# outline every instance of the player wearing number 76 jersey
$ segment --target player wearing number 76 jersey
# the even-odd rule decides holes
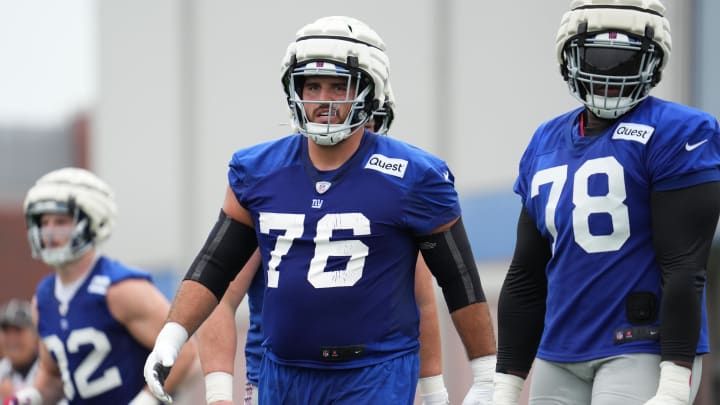
[[[365,124],[384,103],[390,68],[383,41],[369,26],[353,18],[331,15],[301,27],[282,60],[282,84],[298,133],[235,152],[229,164],[228,188],[220,217],[183,281],[145,368],[146,381],[156,394],[164,397],[160,385],[178,347],[210,313],[230,283],[258,246],[263,265],[265,281],[262,316],[265,350],[259,377],[260,404],[413,404],[419,372],[418,310],[415,298],[415,267],[419,252],[438,281],[473,367],[473,388],[465,404],[490,404],[495,356],[495,342],[491,320],[470,245],[460,217],[461,211],[452,173],[441,159],[397,139],[381,136],[365,129]]]
[[[516,404],[522,383],[535,359],[529,400],[579,404],[690,404],[700,381],[700,355],[709,353],[705,298],[706,264],[720,208],[720,132],[716,118],[699,110],[649,96],[670,56],[670,34],[664,6],[657,0],[575,0],[562,19],[557,38],[557,55],[572,94],[585,105],[540,125],[521,158],[515,189],[523,204],[518,224],[516,250],[500,296],[498,313],[499,341],[495,395],[496,405]]]

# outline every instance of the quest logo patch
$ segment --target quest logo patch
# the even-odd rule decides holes
[[[646,145],[653,133],[655,128],[647,125],[631,123],[619,123],[612,136],[612,139],[628,140],[642,143]]]
[[[401,178],[403,178],[408,164],[407,160],[395,158],[390,158],[381,154],[373,154],[369,159],[365,166],[366,169],[370,169]]]

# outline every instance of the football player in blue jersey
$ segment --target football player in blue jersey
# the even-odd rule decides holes
[[[107,184],[89,171],[78,168],[63,168],[43,175],[28,192],[24,204],[30,245],[33,255],[56,270],[40,282],[33,300],[35,320],[40,338],[40,365],[33,386],[19,390],[9,404],[32,405],[55,403],[64,397],[69,404],[112,404],[157,405],[157,400],[147,389],[140,371],[168,312],[169,302],[151,282],[149,274],[126,266],[99,253],[96,246],[110,236],[115,221],[116,207],[113,192]],[[195,347],[190,341],[178,357],[178,367],[167,380],[166,389],[173,391],[194,361]]]
[[[257,389],[262,352],[262,339],[261,314],[264,284],[259,255],[255,253],[229,286],[217,307],[197,331],[199,356],[205,378],[206,400],[209,405],[231,405],[233,396],[233,376],[235,364],[236,341],[235,312],[247,293],[248,298],[249,318],[250,323],[247,334],[245,346],[246,384],[244,399],[245,405],[257,405],[258,401]],[[450,403],[442,375],[442,356],[438,314],[431,274],[423,260],[419,256],[415,276],[415,293],[420,316],[420,394],[424,405],[445,405]],[[377,111],[366,126],[379,134],[386,134],[395,118],[394,97],[388,81],[386,88],[386,100],[382,109]]]
[[[461,212],[451,173],[442,160],[406,143],[365,130],[364,125],[384,103],[389,66],[383,40],[366,24],[347,17],[324,17],[300,29],[282,61],[282,84],[299,133],[235,152],[230,162],[229,186],[219,219],[179,288],[166,323],[145,366],[145,379],[158,398],[169,398],[162,388],[163,377],[174,363],[178,349],[209,315],[238,271],[259,246],[265,281],[262,315],[264,350],[259,378],[260,404],[413,404],[419,371],[418,314],[414,291],[415,266],[419,251],[438,281],[472,365],[474,384],[466,403],[490,404],[495,358],[495,343],[492,323],[470,245],[460,217]]]
[[[501,292],[498,311],[499,338],[495,395],[497,405],[516,404],[532,363],[533,373],[529,389],[530,404],[614,404],[679,405],[692,403],[700,381],[701,356],[709,351],[705,299],[706,264],[720,208],[720,131],[715,117],[696,109],[649,96],[671,55],[671,35],[664,5],[658,0],[574,0],[561,20],[556,40],[558,62],[571,93],[583,106],[540,124],[522,157],[514,190],[522,199],[515,252]]]

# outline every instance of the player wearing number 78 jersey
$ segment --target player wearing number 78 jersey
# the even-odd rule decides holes
[[[720,208],[720,133],[716,119],[705,112],[649,96],[670,56],[670,33],[663,6],[658,0],[631,1],[575,0],[562,20],[557,39],[557,55],[572,94],[585,105],[540,125],[521,158],[515,189],[523,204],[518,224],[516,250],[500,296],[498,312],[499,338],[495,399],[497,405],[516,404],[523,380],[535,359],[529,398],[577,404],[691,404],[700,379],[700,355],[709,353],[705,298],[706,263]]]

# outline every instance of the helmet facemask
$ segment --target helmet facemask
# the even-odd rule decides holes
[[[41,260],[51,266],[59,267],[77,260],[92,247],[94,238],[90,229],[89,219],[71,199],[68,203],[64,202],[48,200],[35,202],[27,206],[26,219],[28,226],[28,237],[33,257]],[[47,214],[63,214],[71,216],[73,224],[68,235],[61,231],[69,240],[61,247],[45,247],[43,235],[47,236],[48,231],[42,228],[42,217]]]
[[[312,62],[299,64],[289,70],[287,81],[288,102],[293,114],[294,125],[301,133],[320,145],[334,145],[348,138],[356,128],[363,126],[372,117],[370,105],[372,101],[372,83],[362,71],[326,61],[314,61]],[[304,84],[307,78],[313,76],[338,77],[347,81],[345,98],[334,100],[304,100],[302,96]],[[331,114],[336,113],[340,107],[349,105],[350,109],[342,123],[332,123],[330,119],[325,123],[312,122],[307,113],[306,106],[312,104],[325,104]]]
[[[571,94],[585,105],[596,116],[606,119],[614,119],[626,113],[648,96],[650,90],[659,80],[659,69],[663,57],[661,49],[651,40],[619,31],[607,31],[580,34],[568,40],[563,52],[565,64],[563,69]]]

